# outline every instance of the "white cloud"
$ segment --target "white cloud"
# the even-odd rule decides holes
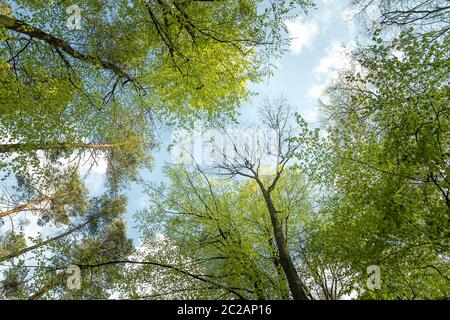
[[[355,46],[354,42],[350,42],[345,48],[340,42],[334,41],[326,50],[326,55],[320,60],[318,65],[314,68],[313,72],[317,75],[324,75],[330,78],[336,78],[339,71],[344,70],[350,68],[351,62],[351,49]]]
[[[355,34],[356,32],[356,15],[360,12],[360,8],[354,5],[353,6],[349,6],[345,8],[342,12],[342,19],[347,26],[351,34]]]
[[[350,33],[355,34],[358,26],[363,27],[370,29],[379,24],[381,13],[379,6],[375,3],[371,3],[367,6],[360,3],[356,3],[346,7],[342,12],[342,19],[346,24],[349,29]]]
[[[293,54],[300,54],[304,48],[308,47],[312,42],[318,33],[319,31],[319,23],[315,21],[303,21],[303,19],[298,18],[297,20],[285,22],[287,27],[291,38],[290,49]]]
[[[293,20],[285,21],[288,31],[290,39],[291,37],[290,48],[291,53],[295,54],[299,54],[306,48],[310,46],[320,33],[323,34],[327,31],[334,16],[331,8],[330,7],[334,2],[334,0],[322,0],[324,7],[318,14],[306,17],[299,17]]]
[[[309,98],[318,99],[321,97],[324,92],[325,88],[326,90],[326,85],[324,84],[315,84],[309,88],[307,92],[307,95]]]
[[[319,111],[317,107],[316,107],[303,111],[302,114],[305,120],[309,123],[313,123],[317,121],[319,117]]]
[[[353,65],[351,54],[352,49],[355,47],[355,42],[351,41],[344,47],[339,41],[333,41],[326,50],[326,55],[322,57],[317,65],[313,70],[316,80],[314,84],[308,89],[307,96],[312,99],[316,100],[320,98],[324,99],[323,95],[325,90],[330,83],[338,78],[340,72],[351,69]]]

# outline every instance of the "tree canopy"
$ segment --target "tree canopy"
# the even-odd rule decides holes
[[[316,6],[313,1],[214,0],[87,0],[78,5],[70,1],[0,0],[0,251],[0,299],[240,299],[244,300],[443,299],[450,298],[450,66],[449,5],[444,1],[352,0],[358,18],[370,17],[370,28],[355,30],[363,39],[350,51],[348,67],[332,75],[319,101],[320,122],[309,124],[299,112],[305,101],[288,101],[284,94],[256,101],[249,123],[239,122],[239,110],[254,95],[253,85],[269,79],[290,43],[290,23],[301,24],[304,15]],[[146,174],[176,144],[189,148],[181,150],[188,162],[165,161],[159,178]],[[183,130],[187,135],[173,135],[168,150],[158,150],[169,141],[159,132]],[[197,152],[208,148],[207,162],[198,162]],[[146,190],[142,197],[128,188],[137,185]],[[134,223],[138,236],[129,233],[130,224]],[[208,132],[196,126],[202,120]]]

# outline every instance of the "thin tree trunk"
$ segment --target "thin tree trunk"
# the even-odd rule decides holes
[[[1,262],[12,259],[29,252],[41,247],[45,246],[54,241],[64,238],[69,235],[75,232],[80,230],[93,221],[96,217],[92,217],[83,223],[63,233],[39,243],[29,247],[23,249],[12,253],[5,256],[0,257],[0,262]]]
[[[51,290],[58,286],[62,281],[63,279],[62,274],[60,274],[55,278],[53,278],[49,284],[47,284],[39,289],[39,290],[29,297],[28,296],[28,300],[38,300],[40,299],[47,293]]]
[[[27,210],[32,206],[40,204],[46,201],[49,201],[59,197],[62,197],[74,193],[72,192],[65,192],[67,193],[55,194],[51,196],[46,196],[40,199],[33,200],[21,205],[20,205],[13,209],[4,212],[0,212],[0,218],[3,218],[16,213]]]
[[[266,204],[268,210],[270,215],[271,221],[279,256],[279,261],[286,276],[289,288],[293,296],[294,300],[307,300],[306,294],[304,290],[303,284],[299,277],[292,260],[287,246],[287,242],[283,233],[282,227],[280,222],[278,218],[277,211],[271,199],[270,194],[264,187],[261,181],[257,180],[259,186],[263,194]]]

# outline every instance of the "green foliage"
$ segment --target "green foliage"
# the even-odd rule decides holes
[[[0,236],[0,257],[1,265],[0,297],[8,299],[105,299],[112,296],[133,299],[288,299],[292,297],[314,299],[449,299],[450,224],[450,115],[450,37],[441,17],[449,8],[437,7],[431,12],[408,8],[417,1],[407,1],[400,11],[394,9],[400,2],[382,1],[381,22],[368,46],[358,48],[353,55],[353,69],[341,74],[326,93],[328,99],[321,104],[327,120],[322,129],[311,130],[299,115],[291,120],[288,103],[282,99],[262,107],[260,124],[278,132],[276,173],[263,175],[260,170],[262,155],[245,145],[241,159],[225,159],[213,175],[199,167],[167,166],[163,171],[170,182],[160,185],[146,184],[150,205],[135,217],[143,240],[138,248],[128,239],[124,217],[128,199],[119,193],[132,181],[139,181],[139,171],[152,165],[151,151],[157,146],[155,134],[156,123],[190,126],[198,119],[209,120],[222,126],[235,119],[237,107],[252,95],[248,85],[272,74],[271,60],[286,51],[286,21],[314,7],[312,0],[279,1],[247,0],[229,1],[159,0],[83,1],[79,29],[67,28],[69,1],[0,1],[0,172],[5,182],[13,175],[18,185],[1,196],[0,227],[6,227],[6,218],[26,212],[37,216],[39,227],[49,227],[45,234],[28,237],[22,220]],[[96,164],[99,160],[107,162],[105,194],[91,198],[79,172],[81,162]],[[71,265],[81,268],[81,290],[68,290],[66,268]],[[378,265],[381,270],[381,289],[367,288],[367,266]],[[402,25],[403,33],[388,43],[385,27]],[[415,8],[428,8],[429,3],[420,0]],[[298,123],[294,133],[288,126],[293,119]],[[416,20],[417,29],[407,29]]]
[[[249,95],[245,85],[250,81],[256,81],[267,75],[268,55],[282,52],[284,48],[284,20],[296,16],[300,8],[307,9],[313,5],[310,1],[277,2],[263,10],[257,9],[262,6],[262,0],[220,1],[212,3],[197,1],[115,1],[92,0],[84,3],[81,8],[81,30],[70,30],[64,25],[67,19],[66,8],[72,4],[68,1],[49,2],[45,1],[17,1],[13,16],[27,24],[25,31],[18,32],[12,27],[3,31],[4,42],[1,47],[3,75],[8,81],[4,88],[9,94],[1,95],[8,102],[16,101],[23,106],[23,112],[37,112],[41,102],[43,107],[51,102],[53,113],[55,122],[60,122],[57,116],[64,112],[66,119],[83,120],[109,114],[110,102],[119,101],[130,109],[143,108],[153,113],[178,122],[185,122],[192,116],[196,117],[205,114],[210,116],[233,115],[235,107]],[[25,40],[20,34],[34,28],[74,46],[68,52],[61,43],[35,36]],[[19,90],[28,90],[28,98],[23,100]]]
[[[405,299],[424,299],[448,297],[449,223],[450,204],[449,199],[449,155],[450,139],[449,104],[450,90],[448,74],[449,66],[449,36],[436,40],[433,33],[418,37],[410,33],[404,33],[397,39],[386,46],[376,34],[372,45],[356,53],[355,57],[361,68],[361,72],[348,74],[329,89],[330,103],[323,105],[329,116],[328,139],[329,170],[326,175],[328,196],[322,201],[322,216],[317,221],[317,230],[314,240],[317,252],[337,264],[353,270],[356,282],[355,287],[364,298]],[[368,291],[365,286],[367,275],[365,269],[370,265],[380,265],[382,284],[381,290]]]
[[[176,256],[172,256],[172,263],[178,258],[183,262],[179,268],[193,268],[198,273],[206,275],[207,279],[221,284],[208,291],[208,298],[243,297],[247,299],[281,299],[290,297],[282,269],[279,264],[269,215],[263,198],[255,181],[220,180],[213,177],[208,177],[201,171],[180,167],[167,167],[166,173],[170,180],[170,185],[160,187],[150,186],[149,193],[152,205],[141,213],[137,218],[144,236],[144,243],[156,237],[158,233],[163,233],[165,238],[177,249]],[[274,201],[280,208],[280,218],[289,243],[295,247],[299,231],[311,210],[306,194],[307,189],[300,176],[289,172],[279,182],[279,186],[273,194]],[[198,293],[206,287],[211,287],[211,283],[206,281],[202,284],[197,282]],[[156,258],[150,254],[146,257],[139,257],[142,261]]]
[[[203,2],[188,0],[120,1],[88,0],[81,5],[81,28],[72,30],[66,24],[72,17],[65,10],[74,3],[67,1],[1,1],[0,25],[0,168],[3,180],[9,182],[12,174],[18,182],[16,193],[8,196],[8,208],[12,202],[16,208],[6,212],[4,217],[29,211],[37,215],[39,226],[53,226],[60,231],[53,239],[40,234],[30,243],[17,241],[22,247],[11,247],[10,240],[2,238],[2,254],[18,255],[7,260],[23,262],[29,258],[22,256],[32,251],[37,261],[36,271],[27,272],[24,265],[11,267],[3,280],[11,287],[19,282],[23,285],[22,292],[7,289],[9,296],[38,299],[50,297],[73,298],[107,297],[119,275],[120,266],[107,265],[99,269],[89,266],[127,257],[133,249],[120,216],[125,210],[126,200],[118,193],[131,182],[138,180],[140,170],[151,166],[151,150],[156,147],[154,133],[156,120],[174,124],[190,125],[197,118],[234,120],[237,106],[249,97],[248,84],[262,79],[271,73],[270,58],[285,51],[285,22],[313,6],[310,0],[282,1],[269,5],[261,0]],[[97,164],[99,160],[107,160],[107,196],[91,199],[77,172],[81,163]],[[80,293],[67,292],[62,274],[55,275],[55,270],[59,270],[72,263],[86,266],[82,276],[86,283]],[[33,275],[33,280],[26,284],[21,283],[23,274]],[[22,230],[16,236],[24,236]]]
[[[23,235],[24,234],[17,234],[11,231],[9,231],[0,237],[0,256],[3,256],[12,252],[17,251],[25,247],[25,239]]]

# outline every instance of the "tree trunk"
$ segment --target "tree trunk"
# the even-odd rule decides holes
[[[56,278],[53,278],[49,284],[47,284],[39,289],[38,291],[29,297],[28,296],[28,300],[38,300],[40,299],[47,293],[51,290],[58,286],[62,282],[63,278],[63,274],[59,274]]]
[[[286,276],[289,288],[293,296],[294,300],[308,300],[304,290],[303,284],[299,277],[292,260],[287,246],[287,242],[283,233],[282,227],[278,217],[276,209],[271,199],[270,194],[264,187],[261,182],[258,182],[259,185],[264,197],[270,216],[273,230],[278,251],[279,257],[279,261]]]
[[[37,244],[23,249],[12,253],[5,256],[0,257],[0,262],[1,262],[12,259],[19,256],[44,246],[52,242],[63,238],[75,232],[80,230],[93,221],[96,217],[92,217],[83,223],[61,234]]]
[[[84,54],[78,51],[63,40],[58,38],[28,24],[23,21],[17,20],[15,18],[4,15],[0,15],[0,24],[4,26],[5,28],[46,42],[52,47],[65,52],[74,58],[79,60],[96,66],[100,65],[105,69],[111,70],[113,72],[120,78],[126,79],[129,82],[133,82],[136,80],[124,71],[123,71],[121,67],[103,59],[93,56]]]
[[[280,291],[282,299],[287,300],[289,299],[289,288],[287,284],[284,272],[282,266],[281,266],[277,248],[275,246],[273,242],[273,237],[269,238],[269,246],[272,257],[272,261],[276,270],[277,274],[277,278],[280,284],[281,284]]]
[[[50,201],[57,198],[66,196],[74,193],[72,192],[67,192],[65,193],[55,194],[50,196],[46,196],[42,198],[30,201],[24,204],[20,205],[13,209],[4,212],[0,212],[0,218],[3,218],[16,213],[23,211],[29,210],[30,207],[40,204],[46,201]]]

